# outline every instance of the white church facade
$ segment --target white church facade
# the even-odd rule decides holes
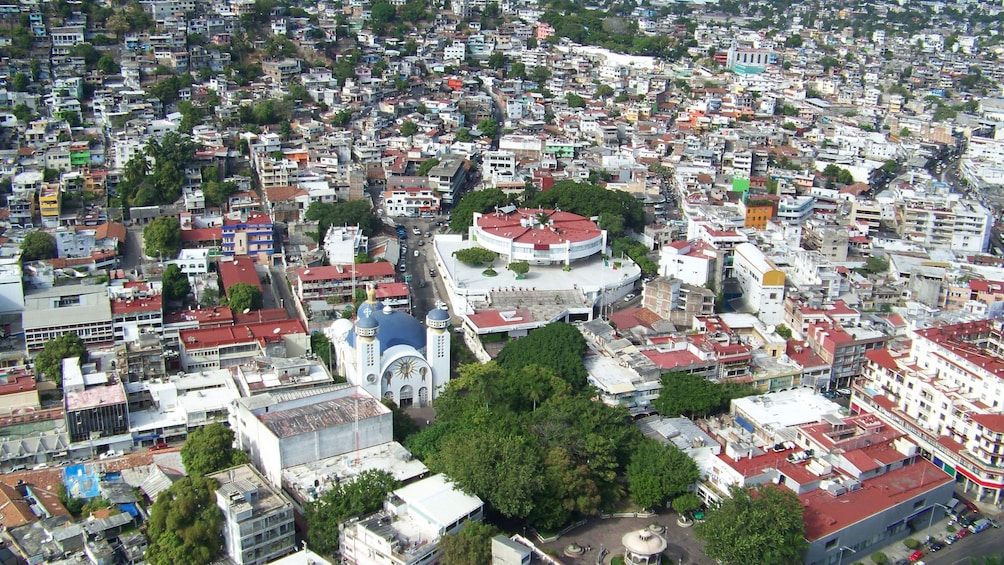
[[[355,323],[344,319],[338,320],[325,332],[331,341],[336,354],[336,371],[351,384],[364,388],[376,398],[393,400],[401,408],[431,405],[450,378],[450,316],[446,310],[434,309],[428,313],[424,327],[417,319],[403,312],[395,311],[376,302],[374,290],[370,288],[366,302],[361,305]]]

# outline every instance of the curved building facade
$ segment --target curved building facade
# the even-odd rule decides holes
[[[527,209],[510,206],[488,213],[475,213],[468,236],[480,246],[497,253],[508,262],[526,261],[533,265],[567,265],[603,252],[607,242],[607,232],[603,230],[591,219],[561,210]]]

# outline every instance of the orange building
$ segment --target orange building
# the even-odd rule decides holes
[[[754,228],[760,230],[766,229],[767,223],[776,215],[777,207],[777,201],[769,199],[756,197],[758,198],[750,198],[742,204],[744,215],[744,227],[749,228]]]

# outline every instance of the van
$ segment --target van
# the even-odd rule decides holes
[[[985,518],[977,521],[969,526],[969,530],[973,533],[979,533],[993,526],[992,525],[991,521]]]

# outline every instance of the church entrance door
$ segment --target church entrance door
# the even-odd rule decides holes
[[[424,407],[428,406],[428,387],[419,387],[419,398],[418,402],[420,407]]]
[[[411,385],[405,385],[401,387],[399,394],[399,407],[403,409],[413,406],[413,389]]]

